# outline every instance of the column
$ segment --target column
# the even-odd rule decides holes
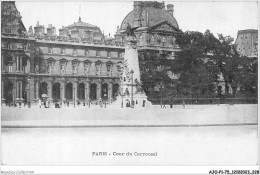
[[[17,55],[16,57],[16,71],[19,71],[19,65],[18,67],[19,63],[18,65],[19,61],[19,57]]]
[[[1,84],[1,97],[3,101],[4,99],[4,81],[2,79]]]
[[[101,81],[99,81],[101,80],[97,81],[97,87],[96,92],[98,102],[99,101],[101,97]]]
[[[36,90],[36,99],[39,98],[39,82],[40,81],[36,80],[35,84],[36,88],[35,86]]]
[[[20,82],[16,81],[16,100],[19,100],[19,83]]]
[[[19,58],[20,62],[20,71],[23,71],[22,59],[21,55]]]
[[[87,82],[85,84],[85,101],[88,101],[89,99],[90,83],[88,79]]]
[[[52,102],[52,88],[53,82],[54,81],[50,80],[48,82],[48,88],[47,86],[48,92],[48,96]]]
[[[75,98],[72,99],[77,99],[78,97],[78,81],[75,77],[74,83],[73,87],[74,86],[73,90],[74,88],[75,92],[73,92],[73,97]],[[74,97],[74,96],[75,96],[76,97]]]
[[[110,82],[108,84],[108,99],[110,104],[112,101],[112,94],[113,88],[113,84],[114,83]]]
[[[61,97],[62,101],[65,100],[65,92],[66,82],[64,79],[61,84]]]
[[[19,96],[20,94],[19,98],[22,100],[23,100],[22,95],[23,90],[22,87],[22,81],[19,81],[19,87],[20,91]]]

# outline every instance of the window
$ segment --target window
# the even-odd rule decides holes
[[[23,50],[27,51],[27,44],[23,44]]]
[[[77,67],[78,67],[76,63],[72,65],[73,73],[73,74],[77,74]]]
[[[48,62],[48,73],[51,74],[53,73],[53,62]]]
[[[22,63],[22,57],[18,56],[16,58],[16,71],[22,71],[23,66]]]
[[[110,72],[111,70],[111,65],[107,65],[107,71]]]
[[[78,72],[78,67],[79,61],[77,59],[73,59],[75,60],[72,60],[72,72],[73,74],[77,74]]]
[[[9,26],[8,24],[8,26],[6,26],[5,31],[7,33],[11,33],[12,30],[10,29],[12,29],[10,24]]]
[[[63,62],[61,64],[61,74],[65,74],[66,73],[65,69],[66,70],[65,68],[66,64],[67,63]]]
[[[61,48],[61,54],[65,54],[65,48]]]
[[[101,54],[100,51],[96,51],[96,56],[99,57],[100,57]]]
[[[87,63],[87,60],[84,64],[84,74],[87,75],[89,74],[90,66],[91,66],[91,62],[88,61]]]
[[[107,53],[107,57],[110,58],[111,58],[111,52],[109,50]]]
[[[11,44],[9,42],[7,45],[7,49],[10,49],[11,48]]]
[[[52,47],[48,47],[48,53],[51,54],[52,54]]]
[[[8,65],[8,72],[12,72],[12,62],[9,62]]]
[[[76,56],[77,54],[77,50],[75,49],[73,49],[73,55]]]
[[[88,56],[89,55],[89,51],[87,50],[85,50],[85,55]]]

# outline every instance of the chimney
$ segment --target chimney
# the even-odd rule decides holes
[[[33,35],[33,30],[32,26],[30,26],[28,32],[29,35]]]
[[[39,24],[39,20],[34,28],[35,34],[35,35],[39,36],[43,36],[44,34],[44,30],[45,30],[44,26]]]
[[[47,35],[50,36],[56,36],[56,29],[53,25],[52,27],[52,24],[49,24],[47,30]]]
[[[172,4],[167,4],[167,11],[173,16],[174,9],[174,5]]]

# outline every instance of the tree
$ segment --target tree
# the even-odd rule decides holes
[[[176,57],[171,67],[173,72],[179,75],[179,80],[177,85],[177,89],[178,93],[184,96],[193,98],[194,97],[211,97],[215,93],[215,89],[216,75],[217,71],[214,66],[214,62],[209,61],[209,53],[214,49],[216,44],[216,40],[214,36],[208,31],[204,34],[198,32],[188,31],[176,38],[176,42],[178,43],[182,50],[180,52],[176,53]]]
[[[171,90],[170,85],[171,87],[172,81],[168,74],[169,67],[171,60],[166,59],[167,54],[162,54],[156,55],[150,52],[144,50],[138,52],[140,70],[141,76],[142,88],[148,97],[148,98],[153,99],[159,99],[160,97],[160,89],[165,91],[166,87],[169,93]]]

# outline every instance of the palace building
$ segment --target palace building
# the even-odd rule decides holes
[[[237,36],[237,40],[236,38],[235,44],[237,52],[244,56],[250,57],[253,58],[258,56],[258,51],[257,53],[258,45],[258,30],[250,29],[246,30],[239,30]]]
[[[50,25],[46,28],[38,22],[34,28],[31,25],[28,31],[24,27],[20,14],[15,5],[15,2],[3,2],[1,8],[2,8],[1,59],[1,65],[2,77],[1,88],[2,102],[12,103],[25,102],[35,103],[43,94],[47,94],[51,102],[56,102],[69,101],[72,103],[76,101],[85,102],[95,102],[101,100],[111,103],[117,97],[120,84],[121,68],[124,57],[125,43],[127,32],[133,31],[138,41],[137,46],[139,51],[148,51],[153,56],[157,56],[161,54],[166,54],[168,59],[174,59],[174,52],[181,50],[175,42],[175,36],[180,32],[178,24],[173,15],[173,4],[168,4],[166,9],[164,3],[154,2],[134,2],[134,9],[125,18],[118,28],[114,38],[104,36],[99,27],[85,22],[79,17],[78,21],[59,29],[59,35],[57,35],[55,26]]]

